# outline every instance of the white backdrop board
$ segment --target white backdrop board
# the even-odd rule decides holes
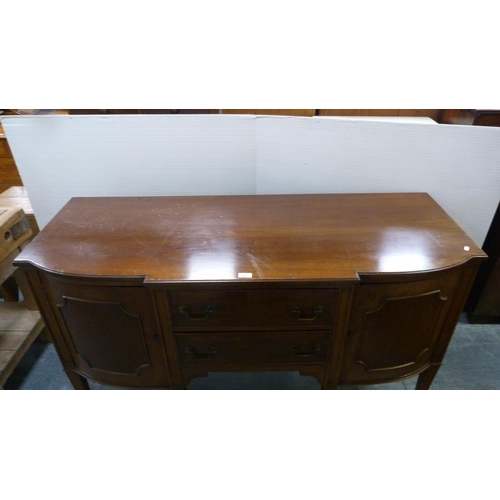
[[[84,196],[130,196],[236,194],[254,194],[256,190],[255,178],[255,124],[252,115],[235,120],[228,116],[192,115],[136,115],[68,116],[51,115],[3,118],[2,123],[22,179],[28,193],[40,228],[44,226],[71,197]]]
[[[258,151],[257,189],[258,193],[311,193],[334,192],[344,193],[367,192],[428,192],[478,244],[482,244],[500,199],[500,128],[447,125],[371,120],[320,119],[298,120],[294,118],[283,120],[267,117],[259,121],[257,141]]]
[[[323,117],[291,117],[239,115],[153,115],[55,116],[4,117],[2,123],[41,228],[72,196],[97,196],[243,194],[355,192],[429,192],[478,244],[482,244],[500,198],[500,128],[442,125],[424,120],[376,120]]]

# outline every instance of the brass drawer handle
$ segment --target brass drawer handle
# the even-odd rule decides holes
[[[210,315],[214,314],[214,308],[211,306],[207,306],[204,312],[204,314],[198,315],[192,315],[190,312],[189,307],[182,306],[178,309],[183,315],[187,316],[187,319],[194,321],[202,321],[208,319]]]
[[[294,353],[296,357],[311,357],[322,350],[323,346],[321,344],[317,344],[313,347],[311,352],[300,352],[298,348],[296,346],[292,346],[288,349],[293,353]]]
[[[215,347],[211,347],[205,352],[197,352],[195,348],[190,346],[185,348],[185,353],[192,356],[196,359],[204,359],[213,357],[218,351],[219,350]]]
[[[323,312],[323,307],[321,306],[316,306],[313,311],[314,315],[315,316],[307,317],[301,316],[300,308],[297,306],[292,306],[290,310],[295,316],[298,320],[303,321],[313,321],[317,319],[319,315]]]

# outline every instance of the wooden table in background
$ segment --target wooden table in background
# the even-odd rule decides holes
[[[39,233],[39,227],[37,222],[29,199],[26,190],[23,186],[12,186],[0,194],[0,206],[15,208],[22,208],[29,219],[32,231],[31,240]]]
[[[29,287],[25,286],[26,282],[24,275],[12,265],[13,260],[20,254],[21,250],[28,242],[32,232],[21,207],[15,206],[7,207],[0,197],[0,213],[3,218],[0,226],[2,230],[0,236],[0,253],[2,257],[0,261],[0,287],[4,301],[0,301],[0,390],[12,372],[17,364],[34,340],[42,331],[44,324],[38,311]],[[18,286],[23,292],[24,300],[20,303]],[[19,282],[15,279],[17,275]]]

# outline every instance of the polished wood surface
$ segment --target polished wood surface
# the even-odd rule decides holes
[[[96,276],[145,277],[147,281],[171,282],[200,281],[241,281],[239,273],[251,273],[253,280],[356,280],[359,274],[421,272],[456,265],[483,253],[474,243],[432,199],[429,195],[421,193],[401,194],[301,195],[113,198],[73,198],[58,214],[22,255],[20,261],[67,275]]]
[[[418,375],[417,389],[428,389],[441,364],[475,274],[485,255],[427,193],[403,193],[395,194],[353,194],[115,198],[73,198],[15,260],[29,283],[64,367],[75,389],[88,389],[87,378],[106,384],[130,387],[160,387],[185,388],[192,378],[214,371],[294,370],[318,378],[323,388],[335,388],[340,384],[363,384],[387,382]]]

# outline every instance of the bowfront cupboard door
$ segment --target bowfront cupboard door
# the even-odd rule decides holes
[[[357,287],[353,301],[352,312],[345,344],[340,384],[381,382],[394,380],[423,371],[433,363],[440,363],[446,347],[436,350],[437,344],[446,346],[454,330],[446,327],[446,319],[453,304],[453,299],[461,273],[460,267],[449,270],[428,274],[425,280],[415,276],[416,281],[374,284],[362,284]]]
[[[56,324],[51,327],[57,327],[60,333],[57,346],[66,369],[72,369],[80,374],[105,384],[135,387],[164,387],[170,385],[161,337],[150,292],[141,286],[99,286],[77,283],[44,275],[42,282],[50,301]]]

